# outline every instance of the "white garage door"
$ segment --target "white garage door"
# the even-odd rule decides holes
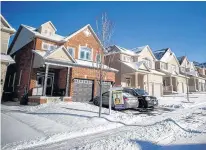
[[[153,83],[149,83],[149,95],[153,95]]]
[[[183,84],[182,82],[179,82],[178,87],[178,93],[184,93]]]
[[[184,84],[184,93],[187,93],[187,84]]]
[[[159,97],[161,97],[161,84],[157,83],[154,83],[154,89],[153,87],[154,91],[154,96]]]

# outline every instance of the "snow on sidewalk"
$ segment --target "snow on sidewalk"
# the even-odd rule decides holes
[[[74,102],[70,103],[54,103],[44,104],[37,106],[8,106],[2,105],[2,114],[10,119],[9,121],[4,118],[2,125],[3,130],[9,131],[10,129],[8,124],[15,124],[17,121],[22,123],[22,128],[20,127],[20,131],[24,132],[24,136],[18,133],[21,138],[15,137],[11,140],[7,139],[4,139],[4,143],[2,143],[2,149],[16,149],[31,148],[37,146],[48,145],[56,143],[73,138],[89,135],[106,131],[118,128],[119,132],[123,129],[125,125],[141,125],[141,127],[155,125],[161,124],[161,122],[169,121],[170,123],[174,124],[173,120],[181,120],[182,117],[187,117],[191,114],[194,109],[192,107],[203,105],[206,101],[205,99],[206,95],[197,95],[190,99],[192,103],[185,103],[185,98],[177,98],[173,99],[168,97],[160,100],[160,106],[166,108],[171,106],[170,104],[181,105],[183,106],[178,108],[174,107],[174,112],[169,112],[160,115],[143,117],[143,115],[135,115],[127,113],[116,111],[112,111],[112,115],[108,115],[108,109],[104,108],[102,110],[102,118],[98,118],[98,112],[99,108],[91,104]],[[150,136],[151,132],[155,132],[148,130],[142,130],[146,136]],[[24,126],[28,126],[25,131],[23,130]],[[4,134],[8,134],[7,137],[10,135],[8,131]],[[164,130],[162,134],[167,134]],[[134,132],[134,136],[139,133]],[[194,130],[197,126],[193,126]],[[31,131],[27,131],[27,129],[31,129]],[[181,112],[184,108],[184,110],[181,114]],[[179,124],[174,125],[178,126]],[[198,119],[195,121],[199,121]]]
[[[17,137],[15,143],[8,143],[11,141],[7,141],[7,145],[2,144],[2,149],[10,149],[14,147],[18,149],[27,148],[34,146],[56,142],[66,139],[90,134],[100,132],[119,127],[124,125],[121,123],[131,123],[137,120],[141,119],[141,117],[127,114],[115,111],[113,111],[111,116],[108,115],[108,109],[104,108],[102,110],[102,118],[98,118],[98,107],[90,104],[82,103],[67,103],[61,102],[63,103],[53,103],[45,104],[38,106],[24,106],[26,107],[18,106],[12,106],[10,107],[6,106],[2,106],[2,114],[4,114],[27,125],[33,129],[43,134],[32,140],[26,140],[30,138],[26,136],[19,141]],[[4,122],[2,127],[4,130],[8,130],[6,122]]]

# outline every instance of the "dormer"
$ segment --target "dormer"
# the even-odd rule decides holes
[[[51,21],[49,21],[43,24],[38,28],[38,32],[45,36],[50,36],[54,35],[57,30],[54,25],[53,25]]]

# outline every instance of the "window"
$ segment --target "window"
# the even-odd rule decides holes
[[[57,45],[46,43],[43,42],[42,45],[42,49],[47,50],[53,50],[57,48]]]
[[[128,88],[131,84],[131,78],[126,78],[126,86],[128,86]]]
[[[98,54],[96,56],[96,62],[99,63],[101,62],[101,56],[102,55]]]
[[[45,43],[43,43],[43,48],[44,50],[48,50],[49,48],[49,44]]]
[[[37,86],[43,86],[43,77],[41,76],[37,76]]]
[[[176,66],[174,65],[172,65],[172,72],[176,71]]]
[[[80,59],[87,60],[92,60],[91,57],[92,50],[90,48],[86,47],[81,47],[80,50]]]
[[[168,64],[161,62],[161,68],[167,70],[168,70]]]
[[[75,49],[71,47],[66,48],[68,49],[68,51],[73,58],[75,56],[74,52],[75,54]]]
[[[152,64],[151,60],[145,59],[144,61],[146,65],[148,68],[152,68]]]

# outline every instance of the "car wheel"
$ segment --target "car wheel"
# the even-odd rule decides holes
[[[140,99],[138,108],[143,108],[143,105],[141,100]]]
[[[144,101],[144,102],[143,106],[144,104],[143,108],[148,108],[148,102],[146,101]]]
[[[98,106],[99,105],[98,100],[95,99],[94,101],[94,105]]]

